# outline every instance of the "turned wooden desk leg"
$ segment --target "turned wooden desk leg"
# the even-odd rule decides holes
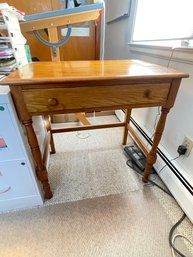
[[[126,145],[127,141],[128,131],[128,124],[130,120],[131,113],[131,109],[127,109],[125,113],[124,128],[123,136],[122,143],[124,145]]]
[[[50,144],[51,150],[51,154],[55,154],[56,153],[54,141],[52,132],[51,131],[50,129]]]
[[[56,153],[54,141],[53,136],[51,129],[51,127],[50,116],[44,116],[44,119],[47,131],[51,132],[50,133],[50,142],[51,154],[55,154]]]
[[[22,122],[24,125],[25,126],[29,144],[30,145],[32,154],[34,159],[36,163],[36,173],[38,178],[42,184],[44,192],[45,192],[45,198],[50,199],[53,195],[51,191],[48,179],[48,176],[46,168],[44,165],[41,154],[37,139],[37,138],[32,125],[32,119],[28,119],[30,120],[22,121]]]
[[[168,113],[170,109],[169,108],[165,108],[163,107],[161,111],[161,115],[158,123],[156,129],[155,134],[153,140],[153,144],[151,149],[147,156],[147,161],[145,171],[144,170],[143,182],[147,182],[152,169],[153,165],[156,161],[157,157],[157,148],[159,143],[161,139],[162,134],[164,129],[167,116]]]

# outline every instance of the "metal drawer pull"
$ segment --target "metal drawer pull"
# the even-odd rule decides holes
[[[48,104],[51,106],[56,106],[58,104],[58,100],[55,98],[52,98],[48,99]]]
[[[0,194],[2,194],[8,192],[11,188],[11,186],[7,186],[3,188],[0,188]]]

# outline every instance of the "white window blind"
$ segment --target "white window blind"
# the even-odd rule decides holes
[[[133,42],[140,41],[157,41],[166,40],[189,39],[193,39],[193,0],[138,0],[137,9],[134,28],[133,37]]]

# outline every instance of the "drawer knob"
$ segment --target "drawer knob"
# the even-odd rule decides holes
[[[146,90],[144,93],[145,98],[151,98],[151,91],[150,90]]]
[[[58,104],[58,100],[55,98],[52,98],[48,99],[48,104],[51,106],[56,106]]]

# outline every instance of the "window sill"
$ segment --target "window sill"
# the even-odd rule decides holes
[[[172,61],[177,62],[189,63],[193,64],[193,48],[187,47],[178,47],[174,48],[166,46],[159,46],[143,44],[135,43],[129,43],[129,49],[131,53],[134,53],[149,56],[156,58],[160,58],[162,59],[169,60],[172,54]]]

